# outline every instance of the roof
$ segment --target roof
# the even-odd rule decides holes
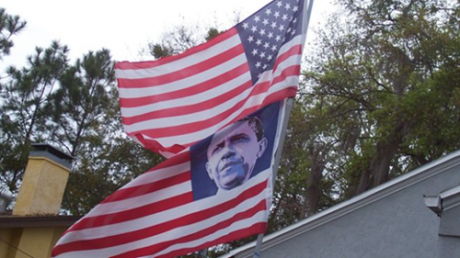
[[[29,156],[34,157],[44,157],[48,158],[53,161],[70,169],[72,161],[74,158],[63,151],[57,148],[45,143],[34,143],[32,144],[31,145],[33,150],[30,152]]]
[[[6,215],[2,215],[0,218],[0,228],[16,228],[20,227],[24,228],[37,227],[69,227],[75,223],[75,222],[81,218],[81,216],[50,216],[46,215],[42,216],[22,216]]]
[[[460,165],[460,151],[456,151],[427,164],[387,182],[350,199],[309,217],[299,222],[264,237],[262,247],[262,251],[270,248],[295,237],[354,211],[413,185],[443,172],[452,167]],[[236,254],[239,257],[252,257],[256,242],[252,242],[234,250],[221,257],[234,257]],[[460,186],[442,194],[444,199],[460,190]]]

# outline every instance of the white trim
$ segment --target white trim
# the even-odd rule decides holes
[[[456,195],[460,193],[460,185],[458,186],[457,186],[448,190],[445,191],[439,194],[441,200],[442,199],[448,198],[452,196]]]

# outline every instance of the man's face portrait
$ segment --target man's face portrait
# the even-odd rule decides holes
[[[261,178],[267,175],[261,173],[271,173],[270,168],[272,164],[277,132],[280,103],[275,103],[261,109],[242,119],[220,130],[216,133],[197,143],[191,146],[190,151],[191,180],[194,200],[199,200],[213,196],[223,196],[234,192],[229,190],[247,189],[255,177]]]
[[[229,190],[242,184],[248,180],[251,175],[257,160],[262,156],[267,146],[267,140],[263,134],[263,129],[260,120],[255,117],[250,117],[238,122],[214,136],[207,150],[207,158],[206,169],[210,177],[220,189]]]

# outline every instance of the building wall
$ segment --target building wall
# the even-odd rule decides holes
[[[321,225],[302,234],[279,244],[262,252],[261,257],[268,258],[294,257],[305,258],[366,258],[370,257],[375,258],[401,257],[408,258],[415,257],[419,258],[452,257],[456,256],[438,256],[438,248],[443,249],[445,245],[458,245],[458,239],[448,239],[448,241],[440,241],[438,234],[440,222],[436,214],[426,207],[423,196],[436,195],[445,190],[460,185],[460,166],[448,162],[439,166],[446,171],[414,184],[334,220]],[[440,168],[436,166],[431,173],[435,174]],[[460,245],[456,248],[460,253]]]
[[[13,258],[17,256],[17,248],[13,248],[19,246],[20,240],[23,232],[22,228],[4,228],[0,229],[0,257],[11,258]]]
[[[44,144],[32,144],[37,149],[30,153],[29,159],[13,211],[13,216],[4,218],[8,224],[8,219],[19,218],[29,218],[29,222],[22,221],[15,225],[7,224],[4,228],[0,228],[0,258],[16,258],[29,257],[42,258],[49,257],[52,249],[58,240],[60,236],[68,227],[64,226],[54,226],[59,224],[42,224],[44,216],[57,215],[60,207],[67,182],[69,176],[70,162],[72,158],[54,147]],[[29,224],[33,218],[38,224]]]
[[[438,254],[437,258],[456,258],[460,257],[460,238],[456,237],[450,237],[440,236],[439,240],[438,241]]]
[[[0,229],[0,258],[30,258],[31,256],[35,258],[43,258],[50,257],[51,251],[61,235],[68,227],[35,227],[31,228],[4,228]]]
[[[10,247],[9,243],[10,244],[12,243],[13,233],[13,229],[0,229],[0,257],[8,257],[8,254]]]
[[[13,212],[13,215],[25,216],[30,215],[57,214],[60,208],[65,189],[69,175],[69,169],[48,158],[42,157],[29,157],[28,165],[27,165],[24,178],[21,186]]]

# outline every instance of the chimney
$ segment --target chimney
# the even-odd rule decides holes
[[[60,208],[70,171],[71,163],[73,158],[61,151],[47,144],[32,144],[33,149],[29,155],[29,159],[13,212],[13,215],[41,215],[45,214],[50,215],[56,215]]]

